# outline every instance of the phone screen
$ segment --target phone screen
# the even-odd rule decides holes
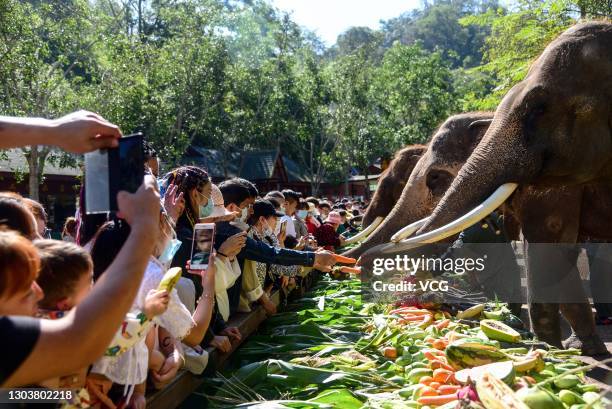
[[[194,228],[194,232],[190,264],[190,269],[195,270],[207,270],[210,256],[213,250],[215,225],[212,223],[197,223]]]
[[[104,213],[110,211],[109,174],[109,167],[108,150],[99,150],[85,154],[85,209],[87,214],[91,214]]]
[[[285,220],[281,222],[281,225],[280,230],[281,234],[285,234],[287,226],[287,220]]]

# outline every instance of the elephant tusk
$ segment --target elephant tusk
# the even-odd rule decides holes
[[[345,240],[344,244],[352,244],[360,241],[364,239],[380,225],[383,221],[385,217],[378,216],[373,222],[360,232],[354,236],[350,237],[350,238]]]
[[[390,250],[399,251],[410,249],[419,246],[419,244],[433,243],[442,240],[470,227],[487,216],[500,206],[517,188],[519,184],[513,183],[506,183],[498,188],[492,195],[479,205],[461,217],[439,228],[423,234],[403,240],[394,245],[385,246],[382,250],[386,252]]]
[[[429,215],[428,217],[422,219],[415,222],[404,227],[398,231],[391,237],[390,241],[396,243],[410,236],[426,223],[430,219]]]

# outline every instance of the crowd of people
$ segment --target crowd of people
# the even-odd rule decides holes
[[[207,349],[211,347],[227,353],[243,338],[239,329],[228,324],[236,312],[248,312],[260,304],[270,316],[277,311],[270,295],[277,290],[285,297],[298,286],[310,267],[329,272],[335,262],[334,252],[352,232],[367,203],[347,199],[333,201],[303,196],[292,190],[260,192],[253,183],[236,177],[214,185],[205,169],[193,166],[181,166],[162,174],[156,153],[145,145],[145,180],[136,193],[121,192],[116,196],[119,210],[116,214],[88,214],[82,189],[77,214],[65,221],[61,240],[51,240],[43,205],[12,192],[0,192],[0,332],[0,383],[3,388],[34,386],[75,390],[69,402],[76,407],[146,407],[146,388],[161,388],[173,379],[181,368],[201,375],[208,363]],[[0,149],[42,144],[52,145],[77,153],[118,146],[119,128],[92,112],[80,111],[55,120],[0,117]],[[193,247],[201,245],[193,240],[197,223],[214,223],[213,248],[206,269],[197,269],[190,263]],[[169,291],[159,287],[165,272],[175,266],[184,270],[176,286]]]

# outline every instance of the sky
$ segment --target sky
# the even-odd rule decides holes
[[[333,45],[336,41],[337,36],[352,26],[367,26],[374,29],[378,29],[380,20],[386,20],[398,16],[403,12],[418,8],[422,5],[420,0],[271,0],[272,4],[283,11],[292,12],[293,20],[299,24],[317,33],[327,46]]]

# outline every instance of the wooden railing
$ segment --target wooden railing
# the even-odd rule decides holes
[[[206,376],[214,376],[215,373],[222,368],[225,362],[231,355],[247,338],[255,332],[267,316],[265,310],[259,305],[248,313],[238,313],[231,317],[227,325],[237,327],[242,335],[242,341],[232,343],[232,349],[227,353],[222,353],[218,350],[213,348],[208,348],[209,360],[206,369],[202,375],[195,375],[187,371],[183,370],[167,385],[162,389],[147,396],[147,409],[172,409],[177,407],[191,394],[201,386]],[[297,291],[299,295],[303,295],[305,291],[309,289],[317,277],[316,271],[312,271],[303,278],[300,287]],[[279,292],[274,292],[271,297],[271,301],[278,306],[281,300]]]

